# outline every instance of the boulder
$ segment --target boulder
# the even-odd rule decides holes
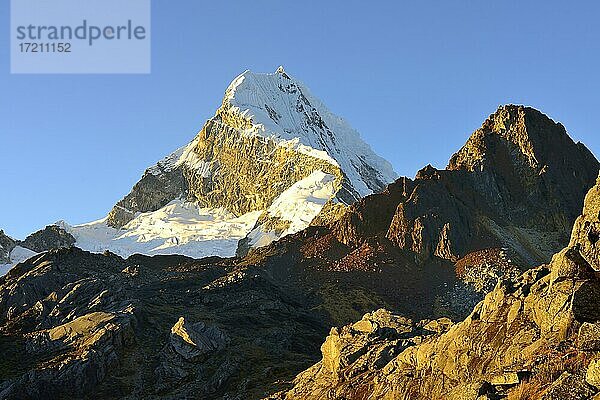
[[[596,358],[591,361],[586,372],[586,382],[596,387],[596,388],[600,388],[600,358]]]
[[[579,349],[586,351],[600,351],[600,324],[596,323],[592,323],[584,322],[579,329],[577,339],[577,345]]]
[[[588,384],[587,384],[583,377],[565,372],[564,371],[556,381],[554,381],[546,392],[541,398],[541,400],[588,400],[596,391]]]

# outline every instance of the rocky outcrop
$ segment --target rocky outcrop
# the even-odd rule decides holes
[[[600,235],[600,224],[598,220],[600,217],[600,185],[596,184],[586,196],[583,215],[578,218],[574,226],[570,246],[578,251],[582,258],[592,267],[594,271],[600,271],[600,245],[599,241]]]
[[[21,246],[37,253],[41,253],[53,249],[64,247],[69,247],[75,244],[75,238],[61,227],[54,225],[48,225],[44,229],[30,235],[23,241],[19,242],[19,246]]]
[[[4,231],[0,230],[0,264],[6,264],[10,262],[10,253],[15,246],[16,246],[16,242],[4,233]]]
[[[528,107],[510,105],[499,107],[470,138],[462,149],[453,156],[444,171],[428,166],[418,172],[414,180],[403,178],[390,185],[386,193],[375,195],[356,204],[332,228],[339,239],[346,244],[355,245],[374,235],[384,235],[398,247],[415,252],[423,258],[438,257],[454,262],[472,252],[488,248],[508,248],[514,256],[516,262],[524,267],[549,261],[551,255],[567,244],[570,230],[586,192],[593,184],[600,166],[594,156],[580,143],[574,143],[561,124],[556,123],[538,111]]]
[[[133,328],[136,324],[135,307],[130,300],[118,298],[119,284],[111,275],[119,272],[118,268],[114,268],[115,258],[108,256],[100,256],[91,264],[79,256],[82,252],[70,248],[50,251],[15,266],[0,281],[0,330],[2,346],[15,345],[15,354],[5,351],[6,357],[4,362],[13,365],[15,356],[19,358],[23,366],[9,369],[3,364],[4,375],[0,382],[0,397],[7,399],[32,398],[54,398],[67,395],[78,397],[100,383],[115,365],[125,346],[131,343]],[[20,339],[6,340],[14,335],[19,332]],[[72,260],[66,263],[59,262],[64,258]],[[6,380],[6,373],[13,378]]]
[[[63,229],[55,225],[50,225],[41,230],[28,236],[24,241],[14,240],[6,235],[0,229],[0,264],[13,264],[23,261],[37,253],[41,253],[53,249],[72,246],[75,242],[75,238]],[[16,247],[18,249],[13,252]],[[13,253],[11,258],[11,251]]]
[[[598,331],[594,325],[600,321],[600,282],[594,269],[600,262],[591,228],[600,224],[600,179],[587,195],[583,213],[576,221],[569,246],[554,256],[551,263],[526,272],[517,283],[502,281],[479,303],[465,320],[449,328],[446,332],[430,336],[406,349],[380,334],[368,341],[345,335],[347,343],[331,352],[331,346],[323,346],[323,360],[297,377],[291,390],[275,396],[284,399],[308,399],[327,398],[361,399],[367,393],[379,399],[472,399],[508,397],[534,399],[586,399],[598,392],[597,381]],[[380,365],[372,362],[381,351],[390,347],[399,353]],[[336,331],[332,331],[325,344],[336,342]],[[354,353],[367,356],[350,358]],[[331,365],[342,366],[336,371]],[[353,329],[348,326],[343,333]]]
[[[173,200],[180,198],[188,198],[188,184],[184,178],[183,173],[180,169],[172,169],[172,166],[167,161],[173,162],[177,161],[170,157],[159,162],[153,169],[145,171],[140,181],[135,184],[131,192],[116,204],[108,214],[108,222],[112,227],[120,228],[133,219],[138,212],[148,212],[157,210],[163,207]]]
[[[26,348],[27,353],[35,358],[58,353],[59,355],[44,363],[40,369],[33,369],[14,381],[0,392],[1,397],[7,399],[59,397],[64,395],[79,396],[91,390],[109,374],[111,369],[117,365],[119,356],[131,342],[133,335],[132,327],[135,322],[133,315],[133,308],[129,307],[116,313],[95,312],[77,318],[70,322],[49,329],[32,332],[26,336],[27,343]]]
[[[214,351],[223,349],[229,340],[225,334],[217,326],[208,326],[202,322],[192,324],[185,321],[184,317],[181,317],[171,330],[170,343],[174,351],[187,360],[189,360]]]

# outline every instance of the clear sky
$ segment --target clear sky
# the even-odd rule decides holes
[[[332,111],[346,118],[378,153],[390,160],[399,174],[411,176],[428,162],[443,169],[449,157],[500,103],[520,103],[536,107],[565,125],[574,139],[586,143],[595,154],[600,156],[600,129],[595,121],[598,112],[600,87],[600,3],[596,1],[414,1],[238,1],[154,0],[152,4],[152,73],[148,75],[9,75],[9,1],[3,0],[0,7],[0,20],[3,25],[0,43],[0,228],[18,239],[60,218],[76,224],[103,217],[140,177],[145,168],[191,139],[218,107],[229,81],[246,69],[271,73],[282,63],[288,73],[303,81]]]

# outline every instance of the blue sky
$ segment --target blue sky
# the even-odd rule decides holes
[[[443,168],[450,156],[499,104],[518,103],[534,106],[565,125],[573,138],[583,142],[598,156],[600,152],[600,137],[597,124],[600,60],[600,3],[592,1],[577,2],[577,6],[557,1],[516,1],[494,2],[456,1],[387,2],[343,1],[239,1],[155,0],[152,4],[152,73],[148,75],[9,75],[9,1],[3,1],[0,10],[4,34],[0,38],[0,228],[18,238],[59,219],[79,223],[103,217],[140,177],[145,168],[176,148],[188,142],[215,111],[229,82],[245,69],[269,73],[283,63],[287,72],[303,81],[334,112],[346,118],[378,152],[392,162],[398,173],[411,176],[427,162]]]

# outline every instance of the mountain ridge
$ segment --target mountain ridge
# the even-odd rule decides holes
[[[473,133],[462,148],[450,158],[448,169],[439,170],[429,165],[417,172],[415,179],[402,177],[381,194],[376,207],[363,206],[366,201],[358,201],[332,228],[337,238],[347,244],[358,244],[365,236],[384,235],[401,248],[412,250],[424,257],[436,256],[454,261],[472,251],[486,247],[511,247],[524,264],[534,265],[547,260],[561,245],[552,241],[567,242],[570,227],[578,213],[579,202],[594,182],[600,165],[591,152],[581,144],[575,144],[560,124],[555,123],[540,112],[523,106],[502,106],[485,121],[481,128]],[[535,117],[531,135],[549,131],[542,144],[527,147],[533,161],[537,155],[544,163],[545,157],[558,155],[554,163],[539,165],[526,162],[509,142],[503,140],[504,134],[525,144],[530,133],[525,130],[523,120],[525,113],[532,113]],[[510,243],[505,239],[516,235],[506,226],[519,228],[517,243]],[[556,232],[555,238],[538,238],[538,232]],[[533,245],[544,247],[544,254],[529,250]],[[498,128],[507,122],[508,128]],[[483,155],[488,154],[487,162]]]

